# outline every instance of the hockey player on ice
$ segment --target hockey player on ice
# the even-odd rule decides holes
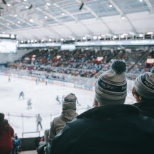
[[[32,109],[32,107],[31,104],[32,106],[31,98],[27,101],[27,109]]]
[[[8,80],[9,83],[11,80],[9,75]]]
[[[61,104],[60,97],[57,95],[56,99],[59,103],[60,104]]]
[[[42,120],[42,118],[39,113],[36,120],[37,120],[37,130],[39,130],[39,125],[41,128],[42,130],[42,122],[41,124]]]
[[[19,94],[19,98],[18,98],[19,100],[21,96],[24,100],[24,92],[22,90]]]

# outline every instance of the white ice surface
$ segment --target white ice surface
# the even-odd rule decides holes
[[[94,91],[85,90],[76,88],[67,87],[56,85],[51,84],[45,85],[45,83],[41,83],[41,82],[36,85],[35,81],[34,81],[11,77],[11,82],[8,82],[8,77],[6,76],[1,76],[0,74],[0,112],[5,113],[5,118],[9,120],[9,122],[14,129],[16,134],[18,134],[20,138],[22,136],[22,132],[35,132],[36,130],[36,114],[39,114],[38,113],[42,116],[43,120],[42,122],[43,128],[40,132],[41,137],[43,134],[45,129],[49,129],[50,127],[50,123],[53,117],[58,116],[61,112],[61,106],[56,100],[56,96],[58,95],[61,97],[70,93],[74,93],[77,97],[79,102],[81,105],[77,105],[77,110],[78,114],[79,114],[87,110],[87,105],[92,106],[93,101],[94,97]],[[135,101],[131,94],[131,90],[132,82],[130,81],[126,103],[131,104]],[[32,101],[32,109],[27,110],[27,101],[30,97]],[[26,134],[23,134],[23,137],[37,136],[39,134],[35,133],[30,133]],[[25,99],[20,98],[19,100],[18,98],[20,91],[23,91],[25,95]],[[21,115],[25,116],[22,119]]]

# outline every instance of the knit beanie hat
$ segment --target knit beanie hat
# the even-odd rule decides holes
[[[0,123],[3,123],[4,121],[4,114],[2,113],[0,113]]]
[[[126,67],[126,63],[124,61],[120,60],[115,60],[111,65],[110,70],[100,75],[96,82],[95,87],[95,99],[102,105],[107,105],[111,103],[112,104],[122,104],[126,101],[125,100],[127,93],[127,84],[125,76]]]
[[[135,81],[135,86],[134,84],[135,89],[139,95],[145,98],[150,99],[154,99],[154,66],[151,70],[151,72],[147,72],[137,77]]]
[[[71,109],[76,109],[76,103],[77,97],[73,94],[71,93],[64,98],[64,102],[62,103],[62,107],[64,110]]]

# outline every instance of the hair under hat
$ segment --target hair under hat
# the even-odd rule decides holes
[[[64,102],[62,104],[62,108],[65,110],[72,109],[76,109],[76,103],[77,97],[73,94],[71,93],[64,98]]]
[[[134,84],[135,89],[140,96],[144,98],[150,99],[154,99],[154,66],[151,70],[151,72],[147,72],[137,77]]]
[[[115,60],[111,65],[110,70],[100,75],[96,82],[95,87],[95,99],[102,105],[107,104],[121,104],[125,102],[125,100],[127,93],[127,84],[125,76],[126,67],[126,63],[124,61],[120,60]]]

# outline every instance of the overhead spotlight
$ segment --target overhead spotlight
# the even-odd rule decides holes
[[[51,4],[50,3],[46,3],[46,5],[50,6]]]
[[[7,6],[11,7],[10,6],[12,5],[8,3]]]
[[[84,40],[86,40],[86,37],[81,38]]]
[[[111,3],[109,1],[108,6],[108,7],[112,8],[113,7]]]
[[[97,36],[93,36],[93,39],[96,40],[97,38]]]
[[[2,2],[6,5],[7,4],[5,0],[2,0]]]
[[[83,1],[81,5],[79,8],[79,10],[83,10],[82,9],[84,5]]]
[[[31,22],[33,22],[33,19],[28,20]]]
[[[31,4],[29,8],[30,9],[34,6]]]
[[[143,37],[144,35],[143,34],[139,34],[139,37]]]
[[[121,15],[121,19],[124,20],[125,19],[124,15]]]

